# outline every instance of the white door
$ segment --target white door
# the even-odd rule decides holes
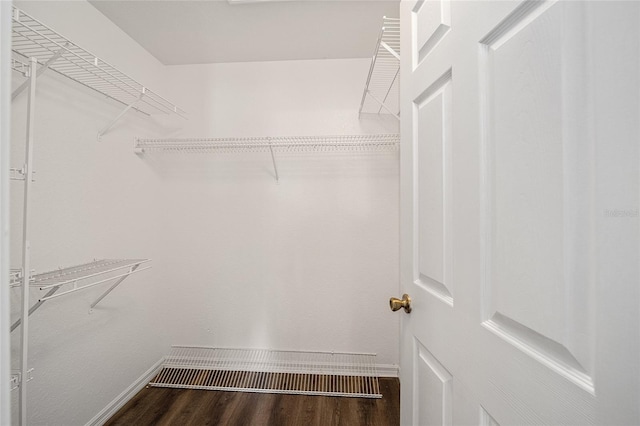
[[[401,252],[401,289],[412,298],[412,313],[402,314],[401,379],[402,424],[504,424],[640,424],[639,208],[640,118],[640,2],[550,1],[431,1],[401,2],[402,47]]]

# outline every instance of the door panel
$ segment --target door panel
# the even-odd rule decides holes
[[[413,58],[413,68],[417,67],[445,36],[451,27],[450,10],[450,5],[449,0],[442,0],[426,1],[422,0],[417,3],[413,9],[412,19],[414,20],[415,36],[414,49],[411,50]]]
[[[451,114],[452,110],[451,81],[451,74],[450,70],[425,90],[414,102],[414,120],[416,124],[413,137],[414,148],[417,158],[417,180],[415,184],[417,191],[418,210],[416,220],[417,245],[416,252],[418,268],[415,277],[416,283],[448,304],[453,305],[452,289],[450,279],[452,266],[451,249],[451,139],[452,127]]]
[[[413,312],[403,315],[401,341],[402,424],[640,424],[640,326],[639,221],[637,212],[640,192],[638,168],[640,129],[640,5],[636,2],[552,1],[427,1],[401,2],[402,51],[413,53],[402,59],[401,92],[402,116],[401,183],[401,289],[412,297]],[[628,212],[625,220],[612,220],[618,211]]]
[[[480,421],[477,423],[481,426],[500,426],[498,422],[483,408],[485,407],[480,407]]]
[[[452,376],[442,364],[416,339],[415,342],[414,359],[414,363],[417,379],[415,383],[414,396],[414,402],[413,424],[420,425],[441,425],[446,426],[452,424],[453,393],[452,390]]]
[[[546,2],[521,4],[481,40],[480,63],[482,105],[480,119],[485,124],[484,145],[486,162],[483,172],[486,224],[486,268],[484,302],[487,327],[589,392],[594,393],[591,375],[593,356],[593,322],[586,307],[591,306],[593,278],[589,272],[594,251],[588,216],[593,159],[588,158],[592,150],[587,133],[587,112],[584,93],[588,90],[583,74],[586,67],[582,35],[585,12],[585,3]]]

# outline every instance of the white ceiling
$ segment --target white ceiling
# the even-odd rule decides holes
[[[156,0],[134,1],[90,0],[91,4],[164,64],[168,65],[231,62],[318,59],[357,58],[371,57],[382,23],[382,16],[398,17],[399,1],[369,0],[321,0],[265,1],[230,4],[226,1],[199,0],[160,1]]]

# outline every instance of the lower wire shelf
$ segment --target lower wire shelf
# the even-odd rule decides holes
[[[360,354],[325,352],[286,351],[259,349],[237,349],[181,346],[173,346],[170,353],[165,359],[161,371],[148,385],[156,387],[229,391],[333,396],[369,398],[382,398],[375,363],[375,354]]]
[[[32,275],[29,281],[29,286],[48,291],[29,309],[29,315],[36,311],[45,301],[51,299],[112,281],[111,286],[98,297],[90,306],[89,312],[91,313],[94,307],[129,276],[151,268],[151,266],[141,266],[148,263],[152,259],[102,259],[75,266]],[[23,279],[23,272],[17,269],[11,271],[10,286],[14,287],[21,286]],[[11,325],[11,331],[15,330],[21,323],[20,318]]]
[[[144,263],[150,262],[150,259],[101,259],[88,263],[34,275],[31,280],[30,286],[37,287],[41,290],[66,288],[65,290],[41,297],[38,301],[43,301],[81,290],[116,279],[123,279],[134,273],[140,272],[150,268],[150,266],[140,267]]]

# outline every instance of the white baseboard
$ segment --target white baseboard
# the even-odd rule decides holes
[[[399,377],[399,366],[394,364],[376,364],[376,366],[377,372],[379,377],[395,377],[395,378]]]
[[[151,380],[160,370],[164,361],[164,356],[148,370],[136,380],[126,389],[112,401],[86,424],[86,426],[101,426],[121,408],[136,394],[148,384]]]
[[[89,421],[85,426],[101,426],[121,408],[134,396],[149,383],[152,378],[159,372],[165,359],[163,357],[149,369],[144,373],[119,395]],[[375,364],[379,377],[399,377],[399,369],[398,365],[390,364]]]

